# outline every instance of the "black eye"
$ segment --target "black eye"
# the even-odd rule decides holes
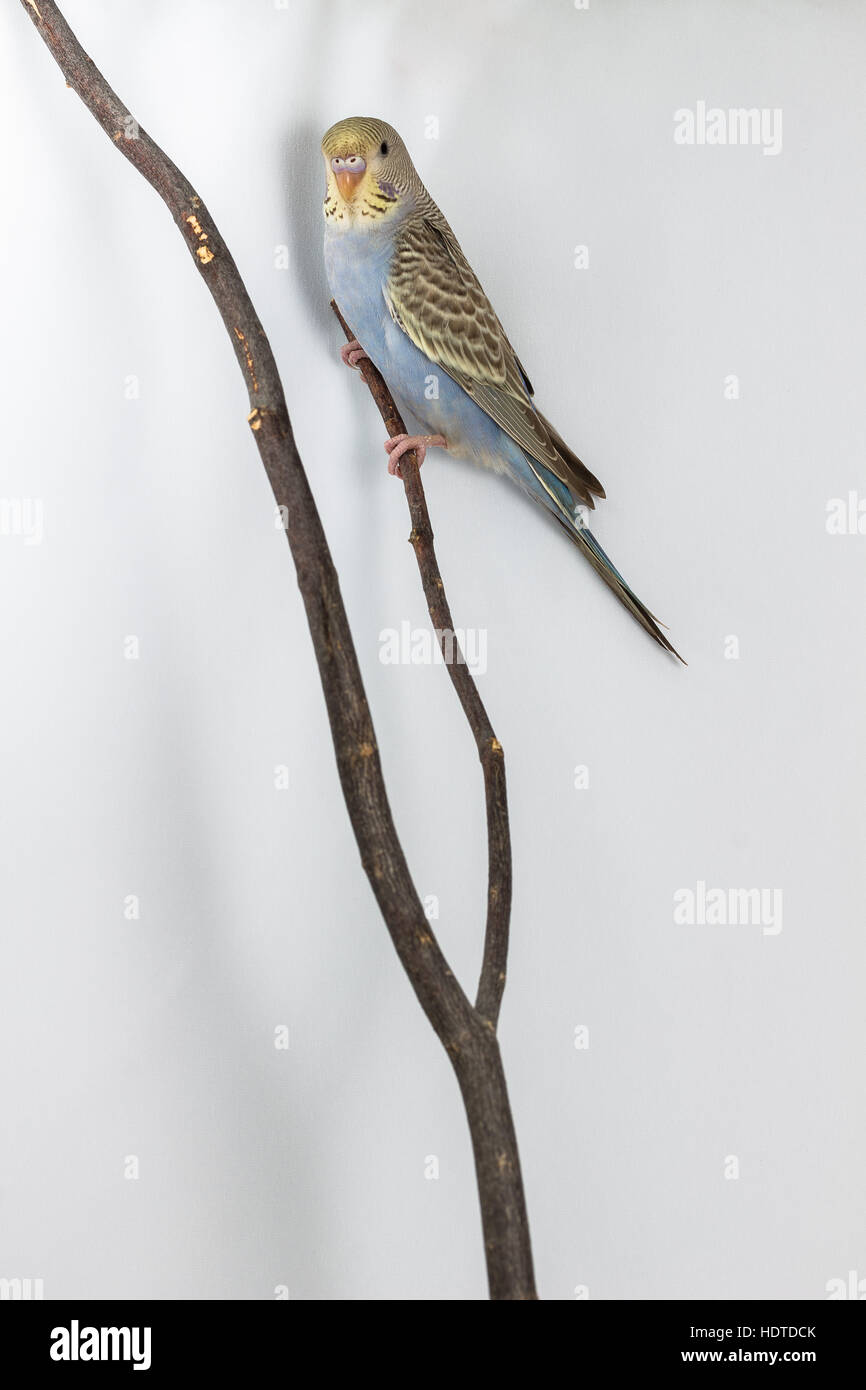
[[[386,141],[383,141],[380,148],[380,153],[385,157],[388,153],[388,145]]]

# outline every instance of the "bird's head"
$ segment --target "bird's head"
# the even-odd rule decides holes
[[[362,222],[373,225],[396,216],[404,209],[415,186],[421,186],[404,143],[392,126],[375,118],[351,117],[336,123],[325,134],[322,141],[327,183],[324,211],[326,221],[349,223]]]

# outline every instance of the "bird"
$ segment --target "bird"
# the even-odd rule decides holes
[[[331,293],[356,337],[341,349],[342,360],[352,368],[367,356],[383,376],[403,417],[420,426],[417,433],[396,435],[385,442],[389,473],[399,476],[401,455],[413,448],[421,465],[429,447],[441,447],[453,456],[506,475],[551,513],[616,597],[658,645],[682,661],[652,613],[626,582],[587,525],[588,513],[605,494],[604,488],[537,408],[531,382],[447,220],[423,184],[401,137],[389,123],[372,117],[348,117],[329,127],[321,141],[327,183],[324,200],[324,260]]]

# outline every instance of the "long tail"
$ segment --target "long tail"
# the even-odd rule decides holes
[[[558,518],[566,531],[596,571],[624,606],[659,645],[672,654],[685,665],[685,661],[676,650],[660,628],[655,617],[629,586],[588,528],[570,524],[562,518]]]
[[[526,491],[552,513],[597,572],[623,605],[658,645],[686,664],[661,629],[656,618],[628,585],[587,526],[575,518],[575,502],[572,490],[562,479],[523,450],[513,446],[506,455],[512,477]]]

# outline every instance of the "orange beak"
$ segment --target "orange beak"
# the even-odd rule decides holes
[[[334,174],[341,197],[347,202],[351,202],[356,194],[359,185],[364,176],[365,169],[359,170],[341,170]]]

